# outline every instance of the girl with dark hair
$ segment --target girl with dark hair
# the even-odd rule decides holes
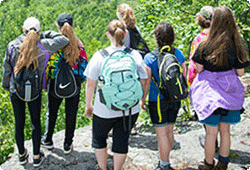
[[[6,52],[4,61],[2,85],[4,89],[10,91],[10,96],[15,118],[15,137],[18,149],[19,155],[19,160],[21,165],[27,163],[29,155],[27,151],[24,146],[24,136],[25,114],[25,103],[27,103],[17,96],[14,82],[13,75],[17,75],[24,67],[28,68],[32,65],[35,71],[37,68],[40,79],[41,87],[46,83],[43,80],[43,76],[46,65],[46,56],[48,57],[56,51],[68,44],[69,40],[64,36],[52,31],[47,31],[41,34],[40,33],[40,21],[33,17],[31,17],[26,19],[23,25],[23,34],[18,37],[13,41],[9,43]],[[32,125],[32,134],[34,162],[33,163],[34,167],[40,166],[44,159],[44,154],[40,152],[41,130],[40,120],[41,106],[41,93],[39,97],[32,101],[27,102],[30,113]]]
[[[159,84],[160,80],[158,70],[158,58],[152,53],[150,53],[145,56],[144,61],[149,68],[148,70],[147,91],[147,93],[149,89],[148,87],[150,83],[149,100],[149,113],[155,130],[157,135],[160,160],[156,169],[157,170],[167,170],[174,169],[170,165],[170,152],[173,146],[174,142],[174,138],[173,129],[177,116],[180,106],[180,102],[171,103],[160,94],[160,110],[158,113],[157,106],[157,99],[159,91],[156,85],[151,78],[154,77]],[[185,57],[182,53],[178,48],[173,48],[172,45],[174,41],[175,37],[174,31],[172,26],[166,22],[162,22],[157,25],[154,32],[158,48],[155,50],[161,53],[170,52],[175,55],[181,66],[184,72],[183,71],[184,76],[186,74],[185,69],[186,71]],[[146,97],[143,97],[141,104],[142,108],[145,109],[146,101],[145,102]],[[168,47],[167,49],[164,47]]]
[[[191,86],[190,91],[190,96],[191,102],[198,116],[199,121],[206,125],[205,152],[205,157],[204,161],[200,163],[198,168],[202,170],[218,169],[219,170],[226,170],[229,162],[230,142],[230,125],[238,123],[241,119],[240,114],[243,108],[244,96],[244,88],[238,77],[243,75],[245,66],[249,65],[247,54],[242,45],[241,40],[232,11],[228,7],[222,6],[215,9],[209,34],[207,39],[200,44],[192,58],[196,62],[198,74]],[[215,154],[215,142],[218,132],[220,132],[220,142],[219,159],[216,165],[213,159]]]
[[[55,93],[55,79],[57,75],[58,69],[59,64],[62,60],[64,58],[71,68],[74,74],[77,84],[77,93],[71,97],[65,98],[66,126],[64,144],[64,154],[70,154],[73,148],[73,140],[76,122],[78,108],[79,102],[80,97],[81,83],[85,81],[85,77],[83,73],[87,63],[87,58],[85,50],[81,42],[75,35],[73,28],[73,19],[71,15],[67,13],[63,13],[58,16],[56,23],[59,33],[65,36],[70,40],[69,44],[62,49],[52,55],[47,65],[46,74],[48,86],[48,99],[47,112],[46,131],[43,137],[42,142],[42,146],[49,149],[53,149],[53,143],[52,138],[59,108],[62,102],[63,98],[58,97]]]
[[[122,111],[113,110],[108,107],[104,104],[100,102],[99,91],[100,87],[99,82],[96,90],[94,106],[92,106],[92,102],[96,85],[98,80],[102,73],[101,70],[104,59],[104,57],[99,50],[93,56],[86,69],[85,74],[87,78],[86,89],[86,107],[85,111],[88,117],[91,117],[93,114],[93,124],[92,122],[93,130],[92,145],[95,149],[95,154],[97,159],[98,165],[94,168],[97,170],[107,170],[107,139],[109,131],[113,128],[113,141],[112,150],[114,153],[114,170],[121,170],[125,162],[128,150],[128,143],[129,137],[132,127],[136,121],[139,113],[140,108],[139,104],[137,104],[131,108],[131,112],[125,109],[124,116]],[[111,42],[111,46],[104,49],[108,52],[106,53],[112,54],[117,51],[123,51],[127,49],[124,45],[124,39],[126,32],[125,27],[119,20],[114,20],[109,23],[107,35]],[[136,65],[137,72],[140,78],[142,85],[144,85],[147,78],[147,72],[145,68],[145,65],[140,54],[135,50],[133,50],[129,53],[134,60]],[[123,126],[125,122],[129,122],[131,126],[125,130]]]

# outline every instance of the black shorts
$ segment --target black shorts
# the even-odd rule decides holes
[[[154,126],[165,126],[168,124],[174,124],[176,120],[178,112],[179,111],[181,102],[170,102],[164,99],[161,99],[160,102],[160,107],[161,113],[158,113],[157,105],[157,101],[149,101],[149,112],[151,119],[152,122]]]
[[[101,149],[106,148],[107,144],[107,140],[109,131],[113,128],[113,138],[112,151],[116,153],[125,154],[128,152],[128,143],[130,132],[138,117],[139,113],[138,113],[131,116],[131,124],[130,129],[128,129],[129,125],[129,116],[125,116],[126,128],[126,132],[123,125],[123,117],[116,118],[112,118],[104,119],[106,118],[101,118],[95,115],[93,115],[93,120],[92,129],[93,127],[92,134],[92,147],[97,149]]]

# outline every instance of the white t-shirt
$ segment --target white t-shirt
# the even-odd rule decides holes
[[[94,110],[93,113],[97,116],[101,117],[102,118],[111,118],[122,117],[123,115],[122,111],[116,111],[112,110],[102,103],[100,102],[98,89],[100,88],[97,85],[95,96],[94,106]],[[98,79],[101,74],[101,70],[102,62],[104,58],[98,50],[92,57],[84,73],[86,77],[87,77],[93,80],[98,81]],[[137,67],[137,71],[140,78],[143,79],[147,79],[147,72],[145,68],[145,64],[140,54],[135,50],[133,50],[130,54],[134,59]],[[110,54],[118,50],[124,50],[126,46],[120,47],[110,46],[105,49],[108,51],[109,55]],[[136,106],[132,107],[132,115],[138,113],[140,109],[140,107],[138,103]],[[126,110],[125,113],[126,116],[129,115],[129,110]]]

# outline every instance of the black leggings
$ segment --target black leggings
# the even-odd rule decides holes
[[[46,131],[44,135],[44,141],[47,142],[51,142],[57,118],[58,111],[63,99],[56,96],[54,90],[54,79],[50,84],[48,92],[48,101],[46,117],[47,117],[46,124]],[[78,93],[78,94],[72,97],[68,98],[65,99],[65,109],[66,117],[65,121],[66,125],[65,134],[64,144],[72,145],[74,134],[78,109],[79,101],[80,97],[80,93]],[[80,86],[79,89],[81,88]]]
[[[19,153],[19,154],[23,154],[25,152],[24,143],[24,136],[25,116],[25,102],[19,98],[16,94],[12,93],[11,92],[10,96],[14,112],[15,120],[15,137]],[[33,154],[37,156],[40,152],[41,131],[40,119],[41,107],[41,94],[36,100],[29,102],[27,102],[30,114],[32,126],[32,134],[33,150]]]

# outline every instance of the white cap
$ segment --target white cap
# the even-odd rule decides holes
[[[23,28],[27,30],[28,31],[29,31],[33,28],[35,28],[37,33],[38,32],[40,31],[40,24],[39,20],[34,17],[30,17],[28,18],[24,21]]]

